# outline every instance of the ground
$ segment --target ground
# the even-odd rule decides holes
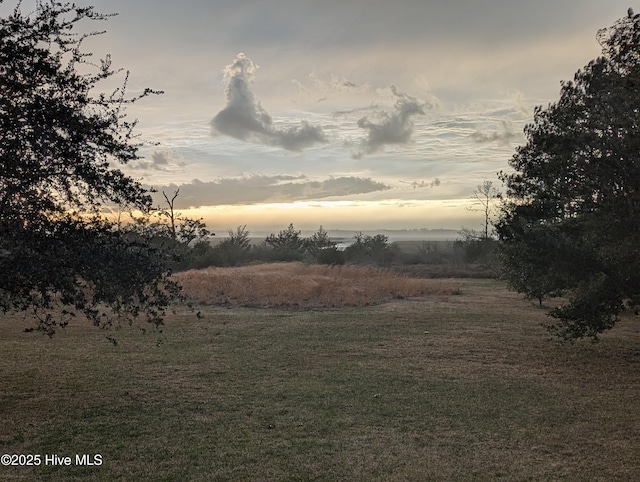
[[[506,289],[499,281],[464,279],[451,295],[437,291],[402,299],[392,298],[379,305],[321,309],[197,306],[200,317],[183,308],[169,317],[162,333],[127,326],[107,333],[78,322],[51,338],[22,331],[32,323],[21,316],[5,317],[0,326],[2,389],[0,393],[0,453],[42,455],[40,466],[0,466],[1,480],[167,480],[244,480],[259,481],[308,480],[408,481],[419,480],[640,480],[640,410],[640,333],[636,319],[625,319],[599,342],[562,345],[550,340],[540,325],[546,318],[545,311]],[[76,466],[75,454],[101,455],[101,465]],[[72,466],[45,465],[45,455],[71,456]]]

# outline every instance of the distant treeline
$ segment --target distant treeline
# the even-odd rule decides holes
[[[286,229],[270,234],[262,240],[251,237],[246,225],[228,231],[228,235],[219,241],[203,238],[194,243],[176,263],[175,270],[199,269],[212,266],[223,267],[237,266],[255,263],[270,262],[301,261],[311,263],[335,265],[352,264],[365,264],[381,266],[392,266],[430,265],[440,267],[439,272],[454,274],[462,270],[468,276],[468,265],[476,265],[491,269],[494,264],[494,254],[497,243],[494,239],[466,235],[455,241],[399,241],[391,243],[387,235],[381,234],[370,235],[359,232],[349,239],[332,239],[322,226],[310,236],[305,237],[291,223]]]

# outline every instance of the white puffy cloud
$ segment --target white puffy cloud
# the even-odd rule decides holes
[[[314,126],[303,119],[298,126],[284,127],[276,127],[271,117],[253,93],[252,86],[258,66],[243,53],[239,53],[234,61],[223,69],[226,88],[227,105],[211,120],[212,134],[221,134],[245,141],[281,147],[287,150],[299,152],[315,144],[328,142],[321,126]]]

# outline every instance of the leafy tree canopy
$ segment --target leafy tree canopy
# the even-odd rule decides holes
[[[23,14],[19,3],[11,14],[0,20],[0,309],[32,310],[41,323],[40,328],[52,334],[57,323],[67,323],[59,317],[80,311],[97,325],[110,324],[113,314],[134,317],[144,313],[147,320],[157,324],[162,321],[162,312],[177,289],[167,278],[168,255],[148,242],[143,232],[111,223],[103,213],[106,205],[147,213],[151,206],[151,197],[140,184],[124,174],[118,167],[138,158],[138,147],[133,132],[136,123],[126,120],[125,106],[155,92],[148,89],[134,97],[125,97],[127,73],[122,86],[109,94],[97,93],[98,83],[120,73],[113,69],[109,56],[97,61],[82,49],[85,41],[100,32],[76,33],[82,22],[106,20],[107,16],[96,13],[92,7],[83,8],[50,0],[37,2],[34,12]],[[56,316],[51,316],[51,308],[62,305]]]
[[[611,27],[598,31],[597,38],[602,47],[602,55],[577,72],[573,80],[561,84],[560,99],[546,108],[537,107],[532,123],[525,128],[527,143],[518,148],[510,163],[515,172],[500,174],[509,191],[496,229],[502,244],[502,258],[506,277],[517,290],[540,300],[545,296],[564,295],[570,301],[549,313],[557,320],[547,327],[557,335],[568,340],[585,337],[595,337],[618,322],[618,315],[629,309],[637,311],[640,304],[640,17],[630,9],[627,16],[619,20]]]

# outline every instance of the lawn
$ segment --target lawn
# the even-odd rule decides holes
[[[185,308],[170,316],[162,333],[130,327],[105,332],[77,322],[51,338],[22,331],[31,323],[22,317],[6,317],[0,325],[1,374],[0,397],[0,453],[41,455],[40,466],[0,466],[0,480],[49,481],[74,480],[232,481],[343,480],[363,481],[484,480],[640,480],[640,333],[636,320],[625,320],[597,344],[563,345],[550,341],[540,325],[546,313],[493,280],[458,280],[453,290],[427,289],[417,296],[393,296],[376,305],[326,308],[272,308],[201,304],[199,318]],[[101,465],[76,466],[75,454],[101,455]],[[45,465],[45,456],[72,457],[72,466]]]

